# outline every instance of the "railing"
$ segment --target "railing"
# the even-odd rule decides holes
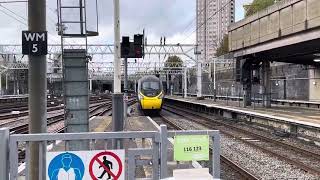
[[[45,153],[39,153],[39,159],[41,159],[39,170],[39,176],[46,180],[46,152],[52,152],[57,142],[66,142],[65,150],[67,150],[67,142],[73,140],[83,140],[89,142],[89,146],[90,150],[96,150],[94,141],[99,140],[104,141],[106,149],[109,141],[113,139],[143,139],[152,139],[152,148],[128,148],[126,152],[127,166],[126,175],[125,173],[126,179],[135,179],[135,166],[152,166],[152,179],[168,178],[167,153],[168,155],[167,149],[168,137],[172,137],[178,135],[209,135],[212,140],[212,149],[213,149],[211,161],[212,165],[212,175],[216,178],[220,178],[220,138],[219,131],[215,130],[189,131],[167,131],[167,127],[165,125],[161,125],[160,131],[139,131],[117,132],[103,132],[99,133],[95,132],[81,133],[74,133],[52,134],[47,133],[41,134],[27,134],[9,135],[9,129],[5,128],[0,129],[0,179],[13,180],[18,179],[20,171],[18,171],[19,163],[19,150],[25,150],[25,157],[23,161],[25,162],[25,175],[27,180],[31,178],[29,178],[28,170],[30,162],[30,152],[29,148],[31,143],[37,142],[39,145],[40,151]],[[135,159],[141,155],[152,156],[152,159],[144,160],[137,160]],[[51,144],[47,148],[47,150],[41,151],[47,144]]]
[[[320,107],[320,101],[312,101],[288,99],[279,99],[271,98],[271,103],[274,104],[279,105],[296,106],[301,107],[299,106],[311,108],[315,108],[319,109]],[[243,97],[240,96],[240,94],[237,96],[236,96],[217,95],[216,98],[216,99],[223,100],[234,101],[238,101],[239,105],[238,105],[240,108],[240,104],[243,100]],[[255,100],[252,96],[251,102],[255,102],[258,103],[263,101],[263,99],[261,98],[255,97]],[[214,99],[214,95],[208,95],[206,94],[202,96],[209,99]],[[196,97],[196,94],[188,93],[187,96],[194,97]],[[184,96],[183,95],[182,93],[174,93],[174,95],[180,96]]]

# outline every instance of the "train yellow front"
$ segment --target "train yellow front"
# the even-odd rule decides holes
[[[138,99],[140,106],[142,110],[153,110],[160,111],[162,107],[164,94],[162,83],[160,79],[155,76],[150,75],[152,76],[146,76],[142,78],[138,81]]]

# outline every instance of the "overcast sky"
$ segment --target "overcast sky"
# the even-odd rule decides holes
[[[121,7],[121,35],[132,35],[135,33],[141,33],[144,27],[148,38],[148,43],[158,43],[161,36],[167,36],[167,43],[194,43],[195,39],[195,13],[196,0],[120,0]],[[10,4],[1,4],[0,9],[0,32],[1,44],[17,43],[21,43],[21,30],[27,30],[27,16],[26,3],[12,3]],[[113,0],[98,0],[99,6],[98,10],[99,14],[99,30],[100,36],[88,39],[90,43],[113,43]],[[56,0],[47,0],[47,29],[49,32],[49,43],[59,43],[59,37],[56,36],[55,25],[57,21],[56,11]],[[250,2],[253,0],[236,0],[236,21],[237,21],[243,18],[243,10],[242,5]]]

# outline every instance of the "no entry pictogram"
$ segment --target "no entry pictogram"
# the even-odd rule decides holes
[[[89,173],[90,175],[93,180],[98,180],[98,178],[96,178],[100,175],[94,173],[93,168],[95,162],[97,162],[107,173],[111,175],[114,180],[118,180],[121,175],[123,171],[123,164],[119,156],[116,154],[112,152],[108,151],[104,151],[97,154],[91,159],[89,166]],[[99,158],[104,156],[110,156],[114,158],[118,164],[119,169],[115,173],[110,170]]]

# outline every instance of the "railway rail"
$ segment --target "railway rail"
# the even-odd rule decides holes
[[[28,116],[29,112],[27,110],[21,109],[17,113],[13,113],[13,112],[17,107],[14,108],[10,110],[13,110],[9,112],[11,112],[12,113],[7,113],[0,115],[0,127],[7,127],[19,121],[23,120],[23,116],[24,117]],[[56,110],[61,110],[65,107],[59,104],[55,104],[55,106],[50,106],[47,108],[47,112],[58,111]],[[105,99],[101,98],[99,99],[93,98],[95,99],[91,99],[90,101],[91,105],[93,103],[102,103],[106,101],[106,100],[110,100],[109,98]]]
[[[254,147],[266,153],[276,157],[305,171],[320,177],[320,154],[316,151],[317,147],[312,150],[293,145],[275,138],[258,133],[249,128],[245,128],[237,126],[227,121],[221,121],[204,114],[195,112],[188,111],[188,110],[171,105],[167,105],[164,109],[183,117],[191,121],[195,122],[195,120],[193,119],[197,119],[196,123],[200,124],[211,129],[218,129],[222,133],[228,136],[236,139],[244,143]]]
[[[89,108],[90,118],[96,116],[102,116],[106,114],[108,112],[112,110],[112,103],[110,100],[109,102],[101,103],[93,105]],[[53,124],[61,123],[60,127],[58,124],[58,127],[60,128],[56,128],[49,132],[50,133],[63,133],[65,129],[64,124],[64,119],[63,114],[59,114],[51,119],[50,121],[48,118],[48,126],[55,125]],[[21,134],[28,133],[28,124],[25,124],[18,127],[17,128],[15,132]],[[25,148],[23,147],[22,146],[19,150],[19,162],[22,163],[25,159]],[[131,98],[130,100],[129,98],[128,104],[129,106],[134,104],[136,101],[136,99],[135,98]]]
[[[243,179],[257,180],[258,178],[256,177],[247,170],[243,168],[225,156],[222,155],[220,156],[222,164],[230,168],[235,172]],[[174,122],[174,121],[167,117],[163,116],[160,114],[161,119],[157,118],[154,118],[155,122],[159,124],[160,124],[163,122],[167,125],[168,129],[183,130],[185,130],[185,128]],[[210,147],[210,151],[213,151],[212,150]],[[211,152],[209,153],[212,154]]]

